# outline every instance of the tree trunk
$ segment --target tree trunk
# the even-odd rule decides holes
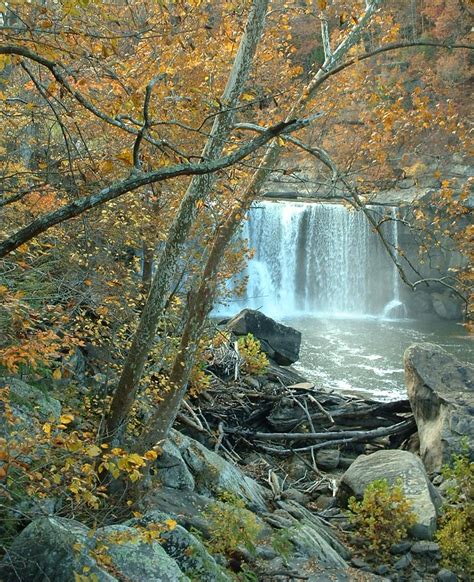
[[[197,212],[197,202],[206,197],[216,179],[216,176],[196,176],[192,180],[179,208],[177,215],[172,224],[153,279],[147,302],[145,306],[115,393],[106,423],[106,439],[118,444],[122,439],[129,413],[132,407],[148,354],[153,344],[159,319],[163,313],[169,292],[170,283],[175,273],[178,259]],[[248,18],[245,30],[225,89],[221,101],[227,108],[215,120],[208,140],[202,154],[203,160],[212,160],[218,158],[221,154],[234,122],[234,111],[250,72],[253,60],[265,22],[268,0],[254,0]]]
[[[144,293],[148,293],[150,288],[152,277],[153,269],[154,253],[154,249],[149,247],[144,240],[142,247],[143,256],[142,277],[142,285]]]
[[[140,440],[139,449],[145,451],[157,442],[165,439],[176,418],[182,400],[185,395],[198,343],[202,334],[204,323],[214,303],[216,286],[215,279],[226,248],[231,241],[245,213],[258,195],[269,174],[274,168],[280,157],[282,148],[275,139],[270,145],[259,167],[256,171],[241,198],[231,210],[223,224],[219,227],[207,259],[201,272],[197,289],[189,303],[189,310],[178,353],[174,362],[170,378],[172,391],[159,406],[148,424],[150,428],[144,432]],[[375,0],[366,12],[360,22],[338,46],[334,52],[327,50],[325,62],[302,92],[301,96],[289,114],[288,119],[301,113],[321,83],[324,77],[359,39],[361,33],[373,14],[379,2]]]

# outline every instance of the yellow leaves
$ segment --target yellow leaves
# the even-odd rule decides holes
[[[86,449],[85,454],[90,457],[93,458],[99,456],[101,453],[101,449],[96,445],[92,445]]]
[[[0,70],[1,70],[7,66],[10,65],[11,61],[11,57],[8,55],[0,55]]]
[[[158,456],[157,452],[153,450],[148,450],[144,455],[145,459],[149,461],[154,461],[156,460]]]
[[[58,367],[57,370],[56,368],[52,374],[52,379],[58,381],[56,380],[60,380],[62,376],[61,370]]]
[[[44,423],[42,427],[43,432],[48,436],[51,434],[52,426],[50,423]]]
[[[327,0],[317,0],[317,3],[319,10],[324,11],[327,7]]]
[[[175,520],[171,519],[166,519],[165,522],[164,522],[169,531],[171,531],[177,527],[177,523]]]
[[[116,158],[124,163],[129,166],[133,166],[133,154],[131,150],[129,149],[125,149],[115,156]]]
[[[64,414],[60,416],[60,423],[61,423],[65,425],[70,424],[74,419],[74,415],[72,414]]]
[[[101,161],[99,165],[99,171],[103,172],[104,173],[109,173],[113,170],[114,166],[114,162],[110,159],[106,159],[106,160]]]
[[[248,93],[243,93],[241,96],[241,100],[249,102],[252,101],[254,101],[255,97],[252,94]]]

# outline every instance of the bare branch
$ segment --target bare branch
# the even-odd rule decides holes
[[[323,46],[324,51],[325,61],[329,61],[332,54],[330,42],[330,38],[329,25],[327,17],[322,13],[321,16],[321,31]]]
[[[180,176],[201,175],[210,174],[235,164],[267,143],[280,134],[292,132],[307,126],[310,122],[306,118],[277,124],[229,155],[208,162],[189,164],[178,164],[147,173],[141,173],[133,172],[127,179],[109,186],[94,194],[82,198],[40,217],[18,231],[0,244],[0,257],[5,256],[23,244],[55,225],[81,214],[86,211],[137,189],[145,185],[167,180]]]

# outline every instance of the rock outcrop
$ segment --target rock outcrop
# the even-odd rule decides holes
[[[410,531],[413,536],[419,539],[432,539],[436,529],[437,512],[441,502],[439,495],[431,484],[421,461],[417,456],[406,451],[398,450],[382,450],[369,455],[360,455],[346,472],[343,477],[338,490],[338,498],[344,506],[351,495],[359,499],[363,497],[365,490],[369,484],[376,480],[386,479],[391,486],[400,479],[406,498],[412,503],[414,513],[417,521]]]
[[[131,582],[184,582],[190,580],[157,541],[145,541],[138,530],[124,525],[100,528],[94,532],[78,522],[70,519],[45,517],[34,521],[24,529],[14,541],[0,565],[0,579],[4,582],[18,582],[18,580],[69,582],[75,579],[93,579],[99,582],[114,582],[125,579]]]
[[[227,322],[226,327],[236,335],[240,336],[244,336],[250,333],[260,341],[262,350],[273,360],[280,365],[290,365],[298,360],[301,341],[301,333],[292,327],[286,326],[277,322],[258,311],[250,309],[245,309],[232,318]]]
[[[450,461],[453,454],[463,452],[464,441],[467,445],[469,454],[474,460],[474,365],[461,362],[440,347],[429,343],[413,345],[406,350],[404,357],[405,372],[408,395],[418,428],[421,456],[428,471],[438,471],[442,465]]]

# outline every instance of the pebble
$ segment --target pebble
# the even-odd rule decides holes
[[[437,486],[441,485],[442,482],[443,484],[444,479],[442,475],[440,474],[436,474],[438,475],[435,475],[432,481],[433,485]]]
[[[383,565],[378,566],[375,571],[378,574],[382,576],[386,574],[390,571],[390,569],[387,565],[383,564]]]
[[[272,560],[279,555],[271,548],[264,546],[258,546],[256,549],[256,556],[264,560]]]
[[[395,555],[399,555],[408,552],[411,548],[413,544],[409,541],[407,540],[392,545],[391,548],[391,553]]]
[[[408,553],[400,558],[394,565],[394,569],[398,570],[402,570],[406,568],[410,565],[412,561],[412,557],[410,553]]]
[[[351,560],[351,564],[356,568],[361,569],[367,569],[368,567],[369,571],[371,568],[369,564],[363,560],[359,558],[356,557]]]
[[[439,544],[435,542],[422,540],[423,541],[418,541],[413,544],[411,548],[411,551],[416,554],[438,553],[439,549]]]
[[[439,582],[456,582],[458,581],[458,577],[450,570],[443,568],[438,572],[436,580]]]

